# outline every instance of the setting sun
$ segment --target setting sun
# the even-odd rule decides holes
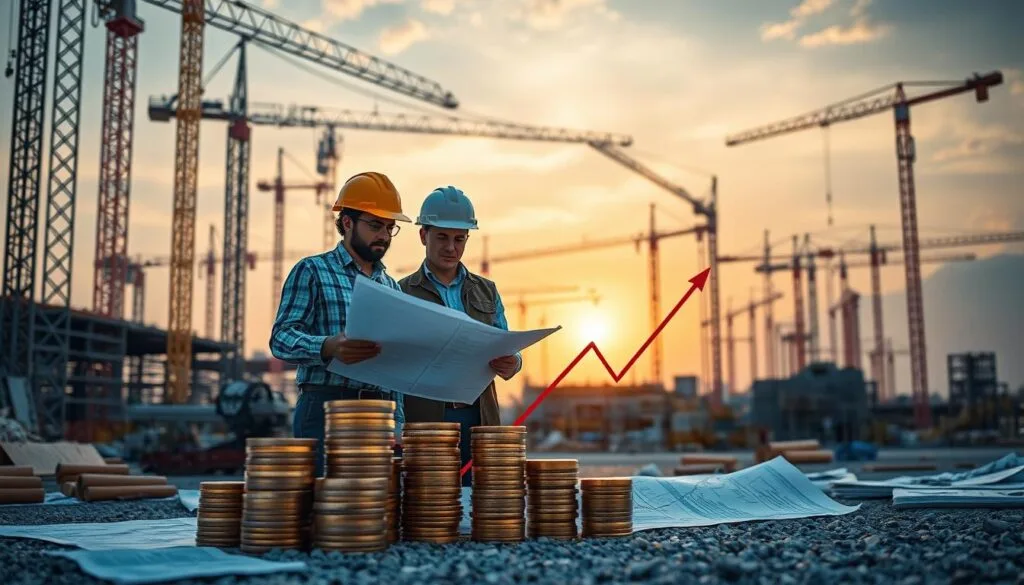
[[[593,341],[600,344],[607,340],[611,329],[609,321],[604,314],[596,310],[585,312],[573,326],[578,340],[584,344]]]

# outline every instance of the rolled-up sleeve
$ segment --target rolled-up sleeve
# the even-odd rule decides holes
[[[328,336],[313,333],[314,327],[314,303],[317,296],[317,283],[311,270],[305,261],[301,261],[292,268],[283,285],[280,303],[272,329],[270,343],[271,354],[278,359],[298,365],[322,365],[321,349]]]

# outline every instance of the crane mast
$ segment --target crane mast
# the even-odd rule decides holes
[[[86,0],[61,0],[58,7],[55,44],[53,97],[49,149],[48,185],[41,290],[41,305],[37,306],[37,317],[33,347],[34,390],[40,397],[37,407],[41,415],[40,434],[47,438],[58,436],[63,427],[65,394],[70,344],[70,305],[75,211],[76,207],[79,131]],[[0,330],[4,323],[0,315]],[[0,348],[4,342],[0,334]]]
[[[184,403],[188,398],[191,384],[193,267],[195,250],[195,220],[197,187],[201,83],[204,28],[203,0],[183,0],[182,7],[179,72],[178,109],[176,136],[169,307],[167,360],[168,364],[167,397],[171,403]]]
[[[694,213],[705,218],[706,224],[708,257],[713,277],[710,282],[711,341],[712,399],[715,405],[723,404],[721,349],[721,319],[719,303],[719,294],[720,278],[718,274],[716,200],[717,202],[717,176],[711,176],[711,195],[708,204],[700,201],[686,190],[665,179],[644,165],[627,155],[611,143],[592,141],[589,146],[666,190],[691,204]],[[703,232],[698,232],[698,238],[703,237]]]
[[[233,91],[229,101],[230,118],[227,129],[225,179],[225,199],[221,301],[221,339],[233,347],[226,356],[227,374],[230,379],[241,379],[244,371],[246,284],[246,255],[248,247],[249,199],[249,180],[251,149],[251,131],[248,118],[247,70],[246,43],[244,39],[238,43],[238,61]]]
[[[111,2],[108,9],[103,107],[100,148],[99,190],[97,202],[96,251],[94,270],[93,310],[98,314],[119,319],[124,317],[127,268],[128,220],[131,185],[131,167],[134,124],[138,37],[144,27],[143,22],[136,18],[134,2]]]
[[[923,300],[921,292],[917,210],[913,172],[916,150],[910,128],[910,107],[967,92],[973,92],[978,103],[988,101],[989,88],[1002,84],[1004,76],[998,70],[982,75],[975,75],[961,82],[949,83],[947,88],[911,97],[906,96],[905,88],[916,85],[935,86],[932,82],[900,82],[876,92],[844,101],[814,112],[726,137],[726,146],[734,146],[814,127],[827,127],[835,123],[857,119],[891,109],[894,115],[902,229],[902,245],[904,257],[913,396],[916,427],[923,429],[931,426],[931,409],[929,405]]]

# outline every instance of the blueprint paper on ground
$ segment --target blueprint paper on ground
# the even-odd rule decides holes
[[[903,476],[881,481],[837,481],[832,485],[833,492],[837,497],[862,499],[879,498],[891,498],[894,488],[935,489],[951,488],[970,489],[983,489],[988,488],[1013,489],[1024,482],[1024,457],[1011,452],[1004,457],[976,469],[964,472],[946,472],[937,474],[918,476]]]
[[[218,549],[209,547],[178,547],[155,550],[135,550],[131,549],[94,551],[46,551],[51,555],[69,558],[78,564],[86,574],[121,585],[140,585],[203,577],[259,575],[281,572],[299,572],[307,570],[307,565],[302,561],[276,562],[248,556],[227,553]]]
[[[423,300],[363,278],[357,278],[347,316],[344,334],[351,339],[371,340],[380,343],[381,353],[373,358],[356,364],[345,364],[335,359],[328,366],[328,370],[355,380],[411,395],[438,400],[472,403],[496,376],[488,364],[492,359],[521,351],[557,331],[561,327],[515,332],[507,331],[475,321],[463,313]]]
[[[898,509],[919,508],[1020,508],[1024,507],[1024,485],[1016,484],[1018,489],[1005,489],[1001,483],[999,488],[986,487],[979,489],[977,485],[970,489],[952,488],[931,488],[927,489],[909,488],[894,488],[892,497],[893,507]]]
[[[72,546],[88,550],[151,549],[177,547],[194,547],[197,527],[197,518],[193,517],[157,520],[137,520],[117,522],[54,524],[15,526],[0,526],[0,537],[28,538]]]
[[[658,528],[679,527],[692,527],[760,520],[787,519],[850,514],[860,506],[845,506],[831,499],[809,480],[806,475],[782,457],[731,473],[699,478],[685,476],[666,478],[633,476],[633,532]]]

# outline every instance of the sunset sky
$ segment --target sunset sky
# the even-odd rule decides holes
[[[973,74],[1001,69],[1006,79],[983,105],[968,94],[923,106],[912,111],[920,224],[922,236],[1024,228],[1024,40],[1011,22],[1024,22],[1024,4],[1010,0],[966,3],[948,0],[734,0],[717,2],[689,0],[264,0],[262,7],[440,82],[460,100],[463,111],[522,123],[627,133],[636,140],[627,152],[699,197],[708,196],[711,172],[719,177],[720,254],[757,254],[766,228],[782,254],[791,252],[790,236],[807,233],[821,246],[866,241],[872,223],[884,242],[900,242],[898,191],[892,115],[886,113],[832,127],[831,142],[835,226],[827,226],[822,132],[811,130],[732,148],[724,146],[725,135],[810,111],[901,80],[961,80]],[[455,184],[472,197],[482,229],[470,238],[466,259],[479,259],[483,233],[494,254],[646,231],[649,203],[659,206],[658,229],[680,229],[697,223],[689,205],[586,146],[345,130],[338,181],[365,169],[386,172],[401,190],[407,214],[414,217],[424,196],[438,185]],[[560,305],[528,311],[529,328],[542,317],[566,328],[550,339],[550,376],[586,343],[597,319],[607,330],[601,346],[614,365],[623,364],[649,332],[647,253],[625,247],[493,266],[492,275],[501,290],[552,284],[597,289],[602,302]],[[148,121],[147,98],[177,92],[179,16],[139,2],[146,29],[140,38],[129,252],[149,257],[170,255],[175,125]],[[443,111],[332,72],[340,85],[311,74],[260,48],[249,46],[250,101],[398,112]],[[87,28],[73,305],[91,306],[105,30]],[[209,225],[223,226],[225,124],[205,121],[201,126],[196,256],[206,253]],[[252,181],[273,179],[277,147],[282,147],[314,173],[317,129],[253,129]],[[664,378],[699,372],[698,306],[692,302],[664,331]],[[667,311],[701,268],[692,236],[661,242],[662,311]],[[266,351],[272,315],[269,260],[249,274],[247,352]],[[320,215],[309,191],[288,194],[286,249],[320,251]],[[272,241],[272,195],[252,189],[249,247],[268,259]],[[762,282],[749,264],[724,265],[719,275],[723,305],[740,306]],[[168,268],[149,270],[146,322],[167,326]],[[413,225],[404,225],[385,261],[392,270],[417,265],[423,252]],[[237,38],[208,26],[203,67],[208,71],[232,47]],[[8,160],[13,78],[0,83],[0,154]],[[207,86],[204,98],[227,98],[234,76],[234,57]],[[787,295],[776,307],[777,320],[790,321],[792,313],[789,278],[779,275],[774,284]],[[598,361],[588,359],[570,379],[604,381]],[[202,329],[205,282],[197,279],[192,326]],[[903,289],[902,266],[884,268],[884,291]],[[870,292],[867,269],[856,269],[850,282],[865,294]],[[308,181],[305,170],[285,161],[285,180]],[[505,298],[512,327],[520,326],[515,297]],[[539,376],[539,353],[529,351],[525,370]],[[736,361],[740,383],[747,386],[746,353]],[[983,254],[1024,250],[1016,246],[975,250]],[[641,360],[636,377],[644,380],[650,367]],[[0,44],[8,45],[8,27],[2,27]],[[519,380],[501,390],[515,393]]]

